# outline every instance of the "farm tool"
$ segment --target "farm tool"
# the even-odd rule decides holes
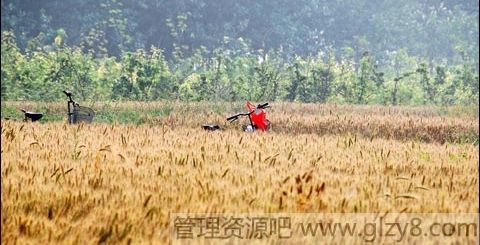
[[[95,114],[94,110],[88,107],[81,106],[76,102],[72,99],[72,94],[70,91],[66,90],[65,89],[64,93],[69,99],[67,103],[67,112],[68,120],[69,124],[74,124],[83,122],[86,123],[91,123]]]
[[[43,116],[43,114],[41,113],[29,111],[27,111],[24,109],[20,109],[24,114],[24,119],[21,121],[27,122],[29,121],[34,122],[40,120]],[[9,120],[16,121],[19,119],[12,117],[6,117],[5,120]]]
[[[20,110],[24,113],[24,121],[31,121],[33,122],[39,120],[43,117],[43,114],[41,113],[29,111],[27,111],[23,109]]]
[[[266,131],[270,130],[271,125],[270,121],[266,117],[266,113],[265,109],[270,107],[268,103],[260,104],[255,107],[251,102],[247,101],[246,106],[249,112],[243,113],[239,113],[231,116],[225,119],[231,123],[237,120],[241,117],[248,117],[250,123],[246,125],[242,125],[242,130],[245,132],[253,132],[257,130]],[[221,126],[214,124],[206,124],[202,125],[203,129],[212,131],[219,130]]]

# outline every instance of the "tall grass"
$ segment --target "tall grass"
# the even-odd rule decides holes
[[[46,244],[51,243],[143,243],[164,244],[170,242],[169,220],[171,213],[267,212],[367,212],[371,213],[390,212],[478,212],[478,146],[460,143],[428,143],[413,139],[408,132],[425,132],[431,135],[443,133],[443,125],[456,125],[449,133],[456,134],[468,126],[469,118],[444,117],[423,109],[394,108],[399,112],[388,113],[389,108],[375,107],[361,107],[275,104],[271,111],[274,128],[271,133],[246,134],[231,125],[225,131],[209,132],[200,129],[197,124],[206,120],[224,119],[223,113],[210,113],[203,104],[171,105],[173,109],[168,112],[162,110],[163,105],[154,103],[158,114],[140,124],[96,123],[89,125],[68,125],[64,122],[30,123],[1,120],[2,170],[2,240],[5,244],[20,243]],[[370,128],[386,131],[371,131],[371,138],[356,134],[378,120],[377,125]],[[406,137],[402,141],[394,140],[395,134],[389,138],[381,132],[405,132]],[[118,108],[138,108],[137,112],[141,114],[143,104],[118,104]],[[357,128],[356,130],[332,131],[334,126]],[[224,111],[233,113],[233,104]],[[370,113],[362,118],[362,110],[366,110]],[[306,127],[303,131],[294,129]],[[399,129],[389,129],[392,125]]]
[[[288,103],[273,103],[272,108],[268,109],[269,117],[273,124],[273,131],[280,133],[293,134],[340,135],[347,135],[352,134],[368,138],[377,137],[400,140],[414,140],[426,142],[447,143],[473,143],[478,144],[478,107],[434,107],[430,106],[418,107],[402,107],[347,105],[331,105]],[[95,123],[147,124],[172,127],[198,128],[202,123],[216,123],[227,129],[237,127],[246,121],[230,124],[226,122],[225,118],[234,113],[242,112],[246,110],[243,102],[228,102],[222,103],[204,102],[190,103],[166,101],[162,102],[116,102],[102,103],[98,102],[91,105],[96,111]],[[43,122],[66,121],[66,104],[62,103],[2,102],[2,117],[22,118],[22,114],[17,108],[24,108],[45,113]]]

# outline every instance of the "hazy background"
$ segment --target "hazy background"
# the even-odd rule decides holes
[[[370,0],[186,0],[166,1],[144,0],[25,0],[19,1],[1,0],[2,54],[7,51],[7,43],[20,53],[26,61],[18,63],[18,55],[12,55],[10,60],[2,59],[2,97],[6,99],[24,99],[37,100],[42,98],[18,91],[20,83],[39,84],[25,87],[33,91],[42,90],[42,84],[50,88],[42,97],[49,100],[56,100],[57,96],[48,94],[52,87],[88,87],[93,87],[81,92],[84,98],[149,100],[162,98],[169,99],[202,100],[221,99],[296,100],[304,102],[319,102],[401,104],[438,104],[473,103],[478,98],[478,20],[479,6],[477,0],[412,0],[392,1]],[[9,72],[8,64],[24,65],[28,62],[41,62],[35,58],[36,51],[52,61],[43,67],[48,71],[34,74],[35,67],[25,67]],[[64,52],[74,68],[70,74],[58,59],[49,56],[47,52]],[[203,89],[207,91],[215,90],[215,95],[198,91]],[[137,85],[137,79],[144,79],[146,84]],[[80,62],[81,58],[91,60],[91,64]],[[159,72],[148,70],[150,66],[159,68]],[[97,73],[105,69],[116,74]],[[109,58],[119,66],[104,62]],[[369,96],[367,91],[381,91]],[[468,94],[457,94],[468,90]],[[157,63],[148,65],[154,59]]]

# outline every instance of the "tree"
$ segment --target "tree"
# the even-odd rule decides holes
[[[333,67],[335,66],[334,56],[332,52],[329,52],[327,59],[327,63],[323,63],[322,57],[318,57],[314,62],[311,73],[312,85],[310,91],[310,97],[312,98],[312,102],[318,102],[323,103],[327,102],[328,98],[330,97],[333,85],[332,85],[335,78],[333,71]]]
[[[368,52],[364,52],[363,56],[360,61],[359,74],[354,84],[354,89],[355,103],[360,104],[368,103],[368,99],[372,92],[374,88],[373,71],[373,66]]]

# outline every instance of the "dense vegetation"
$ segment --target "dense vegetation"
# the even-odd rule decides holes
[[[195,217],[200,214],[248,214],[266,217],[270,214],[303,214],[311,220],[337,220],[333,219],[315,219],[319,213],[333,214],[370,215],[377,225],[379,217],[386,217],[395,222],[404,222],[400,215],[429,214],[427,221],[440,222],[443,213],[453,215],[447,221],[464,222],[462,216],[471,218],[465,224],[478,224],[478,145],[461,142],[438,144],[437,139],[449,140],[453,137],[478,135],[478,118],[467,116],[440,118],[427,108],[422,109],[375,106],[344,106],[329,117],[328,112],[334,105],[279,104],[272,107],[273,132],[248,134],[234,128],[220,132],[206,132],[198,128],[197,109],[193,107],[154,125],[109,124],[99,123],[68,126],[64,122],[28,123],[1,120],[2,166],[1,170],[2,202],[1,244],[152,244],[191,243],[210,243],[214,241],[180,240],[173,234],[175,213],[183,213]],[[406,232],[406,241],[418,244],[451,244],[474,244],[477,237],[472,232],[465,236],[463,232],[447,236],[413,236]],[[269,237],[276,239],[277,235],[267,236],[263,239],[231,239],[227,244],[260,243],[314,244],[328,239],[318,235],[270,241]],[[366,236],[341,236],[338,244],[363,244]],[[376,243],[398,243],[398,236],[378,236]],[[129,102],[123,105],[135,112],[140,102]],[[417,142],[416,137],[422,140],[432,139],[435,143]],[[152,109],[160,105],[152,101],[148,106]],[[309,128],[311,133],[298,132]],[[320,117],[318,112],[328,114]],[[372,137],[361,137],[370,133]],[[330,243],[334,237],[328,237]]]
[[[478,73],[478,1],[419,1],[409,0],[400,2],[374,1],[339,1],[305,0],[293,4],[289,1],[217,1],[209,0],[153,1],[106,0],[96,1],[2,1],[1,84],[1,97],[5,100],[33,100],[52,101],[63,99],[61,91],[66,88],[73,90],[83,100],[141,100],[176,99],[189,101],[210,100],[277,100],[307,102],[401,105],[436,104],[444,105],[477,103],[479,86]]]
[[[338,105],[312,104],[285,102],[274,102],[268,110],[268,119],[273,122],[271,132],[294,135],[301,135],[308,134],[316,136],[335,135],[354,135],[368,139],[375,138],[393,139],[404,141],[447,143],[470,143],[479,145],[478,106],[450,106],[446,107],[432,106],[397,106],[359,105]],[[149,125],[159,127],[167,127],[172,129],[187,128],[200,130],[200,125],[204,123],[216,123],[224,130],[239,130],[242,124],[248,123],[248,119],[244,118],[233,123],[227,122],[226,117],[246,110],[245,102],[185,102],[159,101],[149,102],[129,101],[127,102],[92,102],[86,105],[93,108],[95,112],[94,122],[103,125],[110,124],[117,125],[122,124]],[[2,117],[17,120],[23,118],[23,113],[17,108],[24,108],[28,110],[35,110],[45,114],[40,123],[66,122],[66,102],[22,102],[1,102]]]

